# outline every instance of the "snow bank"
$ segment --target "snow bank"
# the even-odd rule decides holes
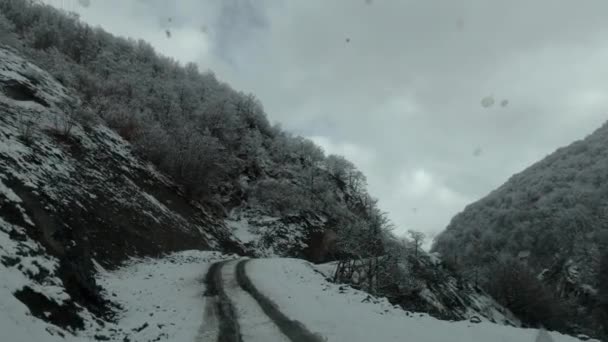
[[[149,341],[196,341],[202,326],[206,323],[204,315],[205,301],[204,293],[205,287],[203,280],[209,266],[216,261],[231,258],[218,252],[186,251],[173,254],[160,259],[134,259],[116,271],[109,272],[97,265],[99,272],[96,280],[104,288],[105,296],[120,306],[116,323],[102,322],[83,309],[80,314],[85,322],[85,331],[71,332],[61,329],[32,316],[27,307],[13,296],[14,291],[24,286],[36,286],[27,278],[14,268],[7,268],[0,264],[2,279],[0,283],[0,321],[1,341],[20,342],[42,341],[57,342],[74,342],[99,340],[140,342]],[[61,291],[53,294],[52,289],[61,290],[60,283],[34,287],[59,303],[66,294]],[[0,253],[11,243],[5,236],[0,229]],[[51,268],[53,262],[42,256],[36,262]]]
[[[417,294],[409,297],[407,302],[401,303],[406,310],[413,310],[428,313],[433,316],[445,320],[459,321],[464,320],[478,320],[510,326],[521,327],[521,322],[507,309],[503,307],[486,293],[469,282],[463,281],[448,270],[438,264],[439,259],[429,254],[423,254],[417,259],[420,265],[414,268],[410,260],[404,259],[399,266],[402,273],[400,283],[407,287],[418,287]],[[328,279],[334,279],[338,263],[333,261],[328,263],[314,265],[315,269],[323,274]],[[366,272],[365,260],[356,261],[355,269],[350,284],[356,283],[357,277],[361,272]],[[338,281],[349,283],[345,278]]]
[[[33,316],[27,307],[15,297],[14,293],[27,286],[32,289],[57,303],[62,303],[69,297],[62,288],[62,283],[58,278],[44,275],[53,274],[58,266],[56,259],[42,254],[42,248],[39,244],[27,239],[23,241],[16,241],[10,238],[8,232],[16,232],[23,235],[22,229],[7,222],[0,218],[0,261],[0,290],[0,330],[2,336],[0,340],[14,342],[49,341],[64,341],[62,335],[71,337],[70,341],[81,341],[68,332],[58,328]],[[31,278],[43,278],[39,283]],[[15,264],[9,267],[4,264]]]
[[[310,330],[321,334],[330,342],[349,341],[356,342],[379,341],[391,341],[442,342],[448,341],[457,342],[486,341],[519,342],[534,342],[538,334],[538,330],[509,327],[485,322],[475,324],[467,321],[459,322],[450,322],[438,320],[425,314],[411,313],[393,306],[384,299],[373,298],[366,293],[343,285],[338,285],[327,282],[322,274],[314,269],[309,263],[294,259],[260,259],[252,261],[248,266],[247,273],[259,290],[274,300],[281,310],[292,318],[305,324]],[[573,337],[551,332],[554,342],[580,341]]]
[[[243,243],[248,243],[253,241],[257,241],[259,238],[258,234],[254,233],[253,228],[249,224],[247,220],[243,218],[239,220],[225,220],[227,227],[231,229],[232,234]]]
[[[134,260],[117,271],[107,272],[99,266],[98,283],[104,287],[108,296],[123,307],[116,325],[108,327],[101,333],[112,340],[121,341],[127,337],[131,342],[144,341],[195,341],[204,320],[205,297],[203,295],[205,290],[204,279],[208,267],[215,262],[229,257],[218,252],[186,251],[169,255],[161,259],[152,259]]]

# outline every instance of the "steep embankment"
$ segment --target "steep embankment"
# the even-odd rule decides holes
[[[77,315],[79,304],[96,314],[107,312],[107,303],[100,295],[94,276],[93,259],[109,269],[115,267],[129,256],[153,256],[176,250],[220,248],[241,252],[238,243],[233,243],[222,222],[209,215],[202,206],[191,202],[182,196],[178,187],[149,164],[139,159],[132,153],[130,145],[96,119],[85,120],[74,104],[79,100],[44,71],[19,57],[8,48],[0,48],[0,264],[3,285],[36,316],[65,327],[80,328],[83,322]]]
[[[391,304],[385,299],[376,298],[362,291],[356,290],[348,286],[329,283],[311,264],[295,259],[257,259],[247,264],[245,270],[260,293],[271,298],[279,310],[292,319],[296,320],[328,341],[401,341],[405,340],[434,342],[457,341],[504,341],[521,342],[534,341],[539,334],[537,329],[524,329],[483,322],[476,323],[468,322],[450,322],[438,320],[425,314],[406,311],[399,307]],[[548,341],[577,341],[579,339],[551,332]]]
[[[435,256],[419,251],[418,256],[410,255],[403,255],[387,270],[388,276],[381,276],[385,279],[379,291],[393,303],[409,311],[427,313],[437,318],[446,320],[479,322],[483,321],[513,326],[521,326],[519,319],[508,310],[494,300],[489,294],[449,269]],[[329,279],[335,279],[366,291],[367,287],[362,281],[369,269],[369,265],[367,261],[335,262],[319,265],[318,269]]]

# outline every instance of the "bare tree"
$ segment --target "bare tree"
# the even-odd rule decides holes
[[[424,241],[426,237],[424,233],[418,231],[412,230],[408,230],[408,234],[412,240],[414,244],[415,250],[415,256],[417,259],[418,255],[418,252],[424,242]]]
[[[63,113],[58,113],[55,117],[55,129],[63,136],[68,136],[77,123],[76,116],[76,110],[70,107],[65,109]]]
[[[75,98],[72,98],[60,107],[60,112],[55,114],[55,128],[60,135],[65,136],[69,136],[73,128],[77,125],[78,121],[78,117],[81,111],[81,101]]]

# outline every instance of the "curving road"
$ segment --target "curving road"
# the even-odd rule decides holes
[[[291,319],[281,312],[277,306],[270,298],[259,292],[248,276],[246,271],[248,260],[226,261],[213,264],[209,269],[205,279],[206,287],[206,302],[204,324],[199,333],[199,341],[238,342],[322,342],[323,340],[320,336],[311,332],[301,323]]]

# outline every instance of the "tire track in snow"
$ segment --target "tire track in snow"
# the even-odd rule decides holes
[[[222,269],[228,261],[224,261],[213,264],[209,269],[205,279],[206,287],[205,295],[212,306],[205,309],[206,315],[215,316],[215,320],[219,320],[219,331],[217,334],[217,342],[242,342],[242,338],[240,333],[240,329],[233,304],[225,291],[222,276]],[[209,341],[208,336],[214,329],[209,330],[201,333],[199,341]]]
[[[230,297],[233,303],[239,324],[242,339],[247,342],[291,342],[289,338],[283,334],[279,328],[271,318],[266,315],[255,299],[238,284],[236,273],[236,267],[239,261],[232,261],[225,265],[221,270],[223,281],[223,286],[227,295]]]
[[[205,298],[205,305],[203,319],[203,323],[199,329],[198,334],[196,338],[196,342],[215,341],[219,334],[219,320],[217,310],[218,301],[217,297],[209,297],[211,296]]]
[[[267,297],[258,291],[249,278],[246,273],[246,265],[250,260],[239,261],[236,267],[236,278],[239,286],[253,297],[265,314],[274,322],[281,332],[293,342],[323,342],[324,340],[320,335],[312,333],[300,322],[289,318],[279,310],[278,306]]]

